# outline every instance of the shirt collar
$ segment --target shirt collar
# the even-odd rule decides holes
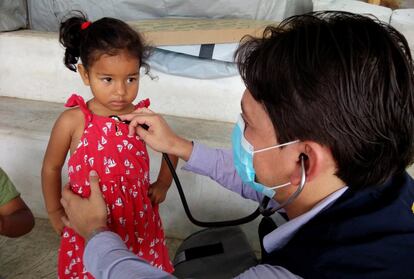
[[[327,208],[335,202],[349,187],[345,186],[331,194],[317,204],[310,210],[303,214],[281,225],[276,229],[264,237],[263,241],[263,245],[266,251],[269,252],[280,249],[291,239],[300,228],[322,211]]]

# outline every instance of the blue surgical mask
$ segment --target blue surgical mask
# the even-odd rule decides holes
[[[254,150],[253,146],[246,140],[244,136],[245,124],[243,119],[240,115],[232,133],[232,140],[233,158],[235,167],[238,174],[241,177],[242,181],[251,187],[258,192],[263,194],[271,199],[276,193],[276,189],[288,186],[292,183],[289,182],[284,184],[278,185],[272,187],[268,187],[262,184],[255,181],[256,175],[253,164],[253,158],[254,154],[266,151],[299,142],[299,140],[297,140],[273,146],[258,150]]]

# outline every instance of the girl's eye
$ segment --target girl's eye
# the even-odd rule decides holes
[[[136,81],[138,79],[134,77],[131,77],[127,79],[127,83],[132,83]]]
[[[103,81],[107,83],[111,82],[112,80],[112,78],[108,77],[104,77],[106,78],[102,78],[102,82]]]

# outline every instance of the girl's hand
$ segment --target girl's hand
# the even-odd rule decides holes
[[[52,226],[56,233],[60,236],[62,233],[65,225],[64,224],[62,220],[62,217],[66,217],[66,215],[64,210],[62,207],[52,212],[48,213],[48,216]]]
[[[129,114],[120,116],[121,119],[130,121],[129,128],[129,135],[133,135],[137,134],[149,146],[156,151],[175,155],[187,161],[191,155],[192,149],[192,142],[180,137],[173,132],[166,122],[163,117],[146,108],[141,108]],[[144,129],[141,125],[147,125],[148,130]]]
[[[171,186],[158,180],[156,181],[150,185],[148,192],[148,195],[153,205],[161,203],[165,200],[167,193],[168,189]]]

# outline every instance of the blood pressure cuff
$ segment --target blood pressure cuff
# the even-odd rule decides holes
[[[258,261],[248,242],[246,237],[239,227],[227,227],[223,228],[214,228],[202,230],[193,234],[186,238],[178,249],[173,262],[175,270],[174,275],[179,278],[231,278],[258,264]]]

